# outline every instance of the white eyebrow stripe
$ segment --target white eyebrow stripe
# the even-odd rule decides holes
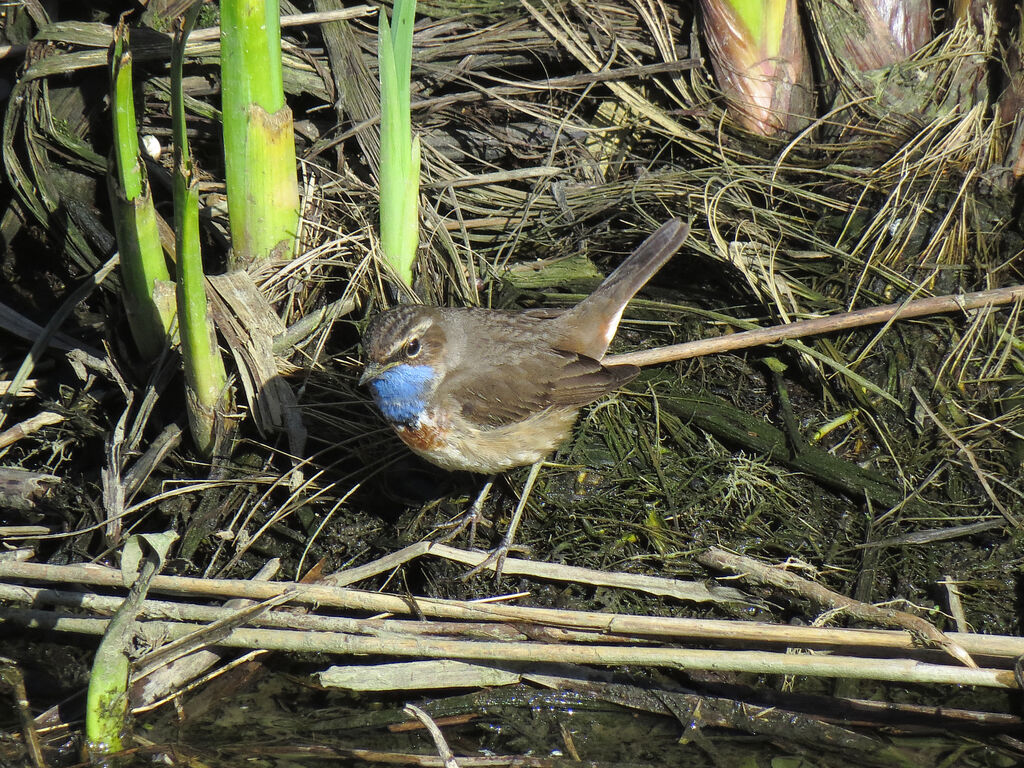
[[[388,350],[386,356],[389,358],[399,352],[410,339],[416,337],[422,338],[424,334],[433,324],[433,320],[429,319],[423,319],[416,325],[412,327],[403,335],[396,337],[396,341]]]

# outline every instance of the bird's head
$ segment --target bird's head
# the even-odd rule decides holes
[[[443,376],[445,335],[438,310],[426,306],[403,305],[377,315],[369,324],[363,336],[366,363],[359,385],[368,385],[379,408],[387,420],[397,423],[413,424],[425,408],[428,399]]]

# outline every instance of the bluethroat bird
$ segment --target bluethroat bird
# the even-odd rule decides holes
[[[541,462],[567,440],[580,409],[634,378],[640,370],[634,365],[603,365],[601,361],[615,333],[627,302],[683,245],[690,227],[674,218],[659,228],[583,301],[566,311],[540,310],[507,311],[478,308],[446,308],[404,304],[379,314],[369,324],[362,339],[367,361],[359,385],[368,385],[379,410],[405,444],[424,459],[442,468],[493,474],[521,465],[534,465],[506,536],[497,551],[499,573]]]

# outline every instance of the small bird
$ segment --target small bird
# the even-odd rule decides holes
[[[426,460],[445,469],[495,474],[517,466],[534,464],[528,488],[540,463],[566,441],[581,409],[634,378],[640,370],[634,365],[604,365],[601,361],[617,329],[627,301],[681,248],[690,227],[674,218],[660,227],[584,300],[566,311],[538,310],[508,311],[477,308],[445,308],[406,304],[381,313],[371,320],[362,339],[367,362],[359,384],[368,386],[381,413],[408,447]],[[522,509],[518,509],[502,546],[506,553]]]

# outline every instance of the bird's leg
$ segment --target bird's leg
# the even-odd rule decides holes
[[[495,580],[500,579],[502,573],[505,560],[511,548],[530,494],[540,470],[544,462],[539,461],[532,464],[521,495],[508,528],[499,545],[491,551],[483,561],[466,573],[463,578],[467,579],[493,564],[495,569]]]
[[[469,526],[470,531],[468,545],[471,549],[475,542],[476,531],[479,523],[483,518],[482,511],[484,503],[488,497],[495,481],[496,475],[491,475],[468,510],[461,515],[454,523],[447,523],[440,527],[445,528],[452,524],[453,529],[442,538],[437,541],[441,543],[447,543],[453,539]]]

